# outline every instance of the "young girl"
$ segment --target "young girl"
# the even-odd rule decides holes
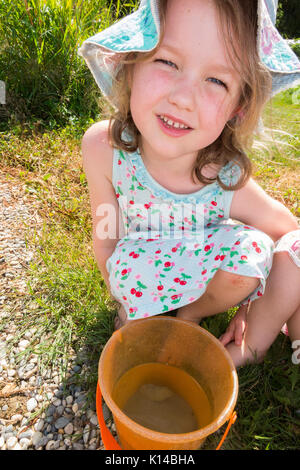
[[[291,340],[300,339],[300,263],[297,248],[300,238],[297,221],[283,205],[269,197],[251,177],[251,164],[245,152],[258,125],[262,109],[270,95],[295,84],[300,76],[299,62],[274,27],[276,13],[275,0],[144,0],[137,11],[85,42],[80,50],[102,91],[115,109],[110,120],[94,124],[84,135],[82,146],[84,168],[88,180],[93,220],[93,243],[96,259],[109,291],[120,304],[119,326],[129,321],[175,310],[178,317],[195,322],[237,305],[241,307],[221,339],[238,367],[248,361],[261,359],[287,321]]]

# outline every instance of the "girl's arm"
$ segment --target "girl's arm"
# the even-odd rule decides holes
[[[275,242],[285,234],[291,231],[298,229],[298,224],[296,219],[288,209],[284,205],[267,195],[265,192],[251,177],[244,187],[239,190],[235,191],[232,202],[230,213],[230,218],[240,221],[245,224],[250,225],[262,231],[270,236]]]
[[[94,254],[99,268],[110,293],[109,276],[106,267],[106,261],[111,256],[120,237],[119,230],[119,206],[111,180],[112,176],[112,170],[113,150],[109,144],[107,135],[108,121],[103,121],[95,124],[90,127],[83,136],[82,144],[83,167],[88,183],[92,220],[92,234]],[[105,238],[98,237],[104,232],[109,230],[110,228],[110,234]]]

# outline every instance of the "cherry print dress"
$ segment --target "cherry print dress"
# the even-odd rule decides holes
[[[218,269],[244,276],[259,278],[261,284],[240,304],[244,304],[263,295],[266,281],[271,268],[274,249],[274,243],[268,235],[250,226],[232,221],[229,217],[231,203],[234,191],[223,190],[217,181],[191,194],[179,194],[171,192],[159,184],[148,172],[139,151],[128,153],[114,148],[113,163],[113,182],[120,209],[120,224],[124,231],[111,256],[106,263],[112,295],[123,305],[129,319],[137,319],[159,314],[176,309],[192,302],[201,297]],[[230,162],[222,168],[218,175],[221,181],[230,186],[238,180],[241,171],[236,163]]]

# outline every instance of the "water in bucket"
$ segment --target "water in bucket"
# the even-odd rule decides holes
[[[113,398],[117,404],[128,417],[137,423],[145,427],[162,433],[177,434],[192,432],[209,424],[212,419],[212,410],[208,397],[198,382],[181,368],[159,363],[146,363],[132,368],[125,373],[116,384],[113,393]]]

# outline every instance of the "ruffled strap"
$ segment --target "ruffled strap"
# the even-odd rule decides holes
[[[236,185],[239,180],[241,176],[241,169],[239,165],[233,161],[231,161],[225,165],[220,171],[218,175],[222,183],[229,187]]]
[[[130,174],[134,176],[141,186],[145,188],[156,198],[170,204],[179,203],[204,204],[210,203],[213,200],[218,202],[218,206],[222,209],[224,219],[228,219],[233,195],[235,191],[224,190],[217,181],[211,184],[206,185],[194,193],[184,194],[173,193],[162,186],[153,178],[145,166],[139,150],[131,153],[115,149],[114,156],[114,164],[113,185],[117,191],[116,181],[124,179],[120,173],[122,166],[120,160],[126,162]],[[220,170],[219,175],[221,181],[228,186],[232,186],[238,181],[240,174],[240,169],[238,165],[230,162]]]

